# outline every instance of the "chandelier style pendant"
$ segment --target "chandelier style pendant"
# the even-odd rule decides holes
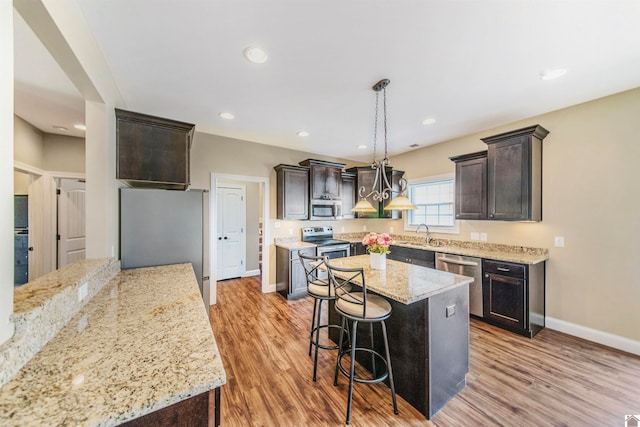
[[[376,101],[374,131],[374,139],[373,160],[371,166],[375,171],[375,178],[370,192],[365,195],[367,190],[363,185],[359,189],[359,195],[360,199],[351,211],[356,212],[378,212],[366,198],[371,197],[376,201],[381,203],[388,199],[393,192],[399,194],[388,203],[383,210],[412,210],[417,209],[406,196],[407,179],[403,178],[399,181],[400,187],[400,191],[393,190],[387,178],[386,168],[390,166],[390,162],[388,158],[387,125],[386,88],[390,84],[390,79],[383,79],[376,83],[372,88],[376,93]],[[379,97],[381,90],[383,95],[383,118],[384,140],[384,158],[378,161],[376,157],[378,126]]]

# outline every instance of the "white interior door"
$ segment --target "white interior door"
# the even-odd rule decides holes
[[[56,189],[55,180],[47,174],[39,176],[33,176],[28,188],[29,245],[28,274],[29,282],[56,269]]]
[[[77,260],[85,258],[86,248],[85,217],[85,203],[86,187],[85,183],[77,180],[65,179],[61,179],[58,198],[58,269]]]
[[[246,259],[246,199],[246,186],[221,186],[216,189],[217,207],[217,281],[242,276],[245,271]]]

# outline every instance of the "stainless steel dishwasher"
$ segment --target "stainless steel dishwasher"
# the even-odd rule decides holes
[[[482,263],[480,258],[478,258],[440,253],[436,253],[436,269],[473,278],[474,280],[469,286],[469,310],[471,314],[477,317],[483,317],[482,273]]]

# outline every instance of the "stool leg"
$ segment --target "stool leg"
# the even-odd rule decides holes
[[[397,407],[395,390],[393,378],[391,362],[388,343],[386,326],[385,321],[381,321],[381,323],[385,348],[385,352],[388,372],[388,376],[391,390],[394,410],[394,414],[398,415],[398,411]]]
[[[369,322],[370,329],[370,347],[373,351],[374,347],[374,337],[373,326],[373,322]],[[377,372],[375,359],[376,359],[374,354],[372,352],[371,354],[372,370],[373,378],[377,377]]]
[[[316,327],[315,348],[314,362],[313,381],[316,382],[317,363],[319,346],[319,340],[321,316],[321,309],[323,300],[319,298],[318,303],[317,317],[315,323]]]
[[[346,424],[350,424],[350,419],[352,402],[353,394],[353,387],[355,372],[355,362],[356,348],[357,336],[356,338],[358,321],[354,320],[353,319],[352,336],[351,354],[350,367],[349,385],[348,402],[346,420]]]
[[[309,337],[309,348],[308,355],[311,356],[312,345],[313,341],[313,330],[315,326],[316,311],[318,303],[318,299],[314,298],[314,306],[312,318],[312,322]]]
[[[341,356],[343,352],[343,348],[344,332],[346,327],[347,327],[346,323],[346,319],[343,315],[342,317],[341,328],[340,332],[339,343],[339,347],[337,356],[336,363],[334,378],[334,386],[337,386],[338,375],[339,371],[340,356]],[[349,333],[348,331],[347,329],[347,333]]]

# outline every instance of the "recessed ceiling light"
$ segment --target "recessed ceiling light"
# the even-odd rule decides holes
[[[226,112],[221,112],[219,115],[220,117],[224,119],[231,120],[235,118],[235,117],[232,113]]]
[[[360,145],[358,145],[357,148],[360,149],[366,149],[367,147],[366,145],[362,144]]]
[[[260,64],[265,63],[268,58],[266,51],[259,47],[253,46],[249,46],[244,51],[244,55],[246,59],[253,63]]]
[[[297,135],[301,137],[305,137],[309,136],[309,132],[305,131],[300,131],[296,133],[298,134]]]
[[[76,129],[84,131],[86,130],[86,126],[83,124],[75,124],[74,127]]]
[[[55,125],[51,127],[55,130],[65,132],[69,129],[63,126]]]
[[[435,123],[436,121],[436,119],[431,117],[424,119],[422,122],[423,125],[430,125]]]
[[[556,69],[549,69],[543,70],[540,74],[540,79],[545,80],[552,80],[560,77],[565,75],[568,71],[568,70],[563,68],[560,68]]]

